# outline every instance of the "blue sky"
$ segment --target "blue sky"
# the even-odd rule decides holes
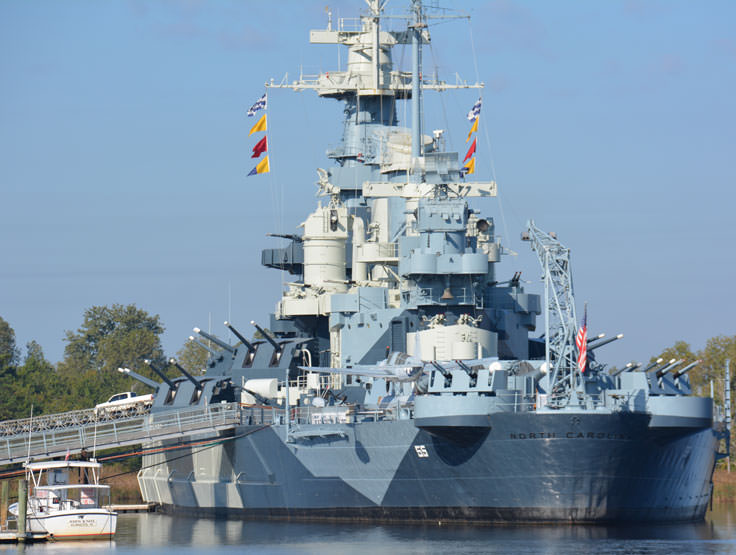
[[[275,89],[268,98],[272,173],[246,179],[251,168],[248,108],[264,91],[264,81],[337,68],[337,48],[308,44],[308,29],[326,27],[325,2],[181,1],[4,1],[0,4],[0,314],[15,329],[19,346],[36,339],[53,362],[63,358],[64,331],[78,328],[86,307],[129,302],[160,316],[166,328],[163,343],[168,355],[178,351],[194,325],[227,336],[222,321],[229,319],[246,332],[251,319],[265,322],[281,292],[284,275],[260,267],[260,249],[278,245],[266,232],[293,232],[315,204],[316,168],[330,164],[323,152],[339,140],[342,114],[338,102],[318,100],[314,94]],[[597,2],[555,1],[454,2],[474,18],[432,26],[433,46],[425,50],[425,70],[485,82],[477,174],[479,181],[497,177],[501,198],[476,205],[494,218],[507,246],[519,254],[504,258],[497,273],[502,280],[521,269],[530,289],[541,293],[536,257],[518,237],[529,217],[571,247],[578,305],[588,301],[590,332],[625,333],[625,339],[605,348],[606,361],[616,364],[645,359],[682,338],[700,349],[711,335],[736,334],[733,208],[736,204],[736,2],[642,1]],[[464,116],[477,97],[476,91],[427,95],[426,129],[446,128],[451,148],[463,150],[468,126]],[[328,2],[335,16],[354,16],[364,2]],[[396,48],[393,59],[408,64],[409,53]],[[397,11],[404,3],[392,0],[388,7]],[[401,107],[401,124],[411,124]]]

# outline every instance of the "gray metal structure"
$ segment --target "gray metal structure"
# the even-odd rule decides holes
[[[570,250],[562,245],[554,236],[541,230],[530,220],[526,233],[522,234],[522,239],[530,241],[532,249],[536,251],[543,273],[545,304],[545,359],[550,372],[547,383],[551,396],[548,402],[559,408],[575,402],[579,399],[575,392],[580,390],[582,376],[577,364],[577,352],[575,341],[577,326],[570,258]]]
[[[462,174],[457,152],[446,152],[441,129],[428,136],[421,131],[423,91],[482,86],[459,81],[451,85],[421,71],[422,46],[428,43],[431,10],[412,0],[406,28],[388,31],[380,0],[368,0],[369,10],[358,21],[340,20],[310,34],[311,43],[341,45],[348,49],[347,68],[268,87],[314,90],[320,97],[343,102],[345,117],[341,145],[327,152],[334,165],[318,171],[322,200],[294,235],[284,235],[287,245],[262,251],[262,264],[292,274],[269,322],[257,325],[258,334],[250,340],[236,324],[226,323],[239,342],[232,346],[194,329],[203,338],[214,342],[204,375],[159,385],[151,416],[195,406],[240,402],[240,422],[222,434],[223,443],[204,449],[176,446],[195,442],[204,434],[190,433],[175,439],[149,441],[147,453],[139,480],[145,501],[160,502],[167,510],[260,517],[438,521],[521,521],[702,520],[710,498],[712,474],[724,428],[713,420],[713,399],[692,396],[687,371],[631,365],[611,374],[597,358],[608,341],[598,337],[590,343],[586,373],[577,372],[574,339],[577,324],[568,249],[531,223],[527,232],[545,273],[545,300],[524,290],[518,275],[501,282],[494,268],[504,250],[495,236],[493,219],[470,207],[471,198],[495,196],[495,182],[470,182]],[[392,49],[396,44],[412,45],[412,73],[396,71],[392,63]],[[411,101],[411,127],[398,126],[396,103]],[[545,333],[534,336],[544,306]]]

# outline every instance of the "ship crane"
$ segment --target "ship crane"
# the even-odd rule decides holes
[[[577,325],[570,260],[570,250],[562,245],[553,234],[542,231],[530,220],[527,226],[527,231],[522,234],[522,240],[530,241],[532,250],[536,252],[543,271],[545,302],[545,357],[549,372],[549,396],[547,406],[557,408],[578,403],[578,396],[572,394],[578,387],[582,388],[582,381],[577,364],[577,353],[575,345],[575,338]]]

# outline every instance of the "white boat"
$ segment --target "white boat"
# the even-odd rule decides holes
[[[54,539],[93,539],[110,538],[116,533],[117,513],[105,507],[110,505],[110,486],[99,484],[101,464],[95,461],[66,461],[29,462],[25,466],[30,489],[28,498],[27,519],[29,532],[49,533]],[[17,503],[8,508],[17,518]]]

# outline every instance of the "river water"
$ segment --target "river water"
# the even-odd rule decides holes
[[[691,524],[604,526],[570,525],[469,527],[465,526],[422,526],[335,524],[200,519],[158,514],[120,514],[116,538],[111,542],[64,542],[23,546],[0,546],[0,552],[36,553],[59,552],[90,553],[116,551],[123,553],[179,555],[194,553],[213,555],[229,553],[270,553],[277,554],[308,553],[327,555],[352,553],[429,554],[449,555],[479,553],[619,554],[736,553],[736,506],[716,505],[703,523]]]

